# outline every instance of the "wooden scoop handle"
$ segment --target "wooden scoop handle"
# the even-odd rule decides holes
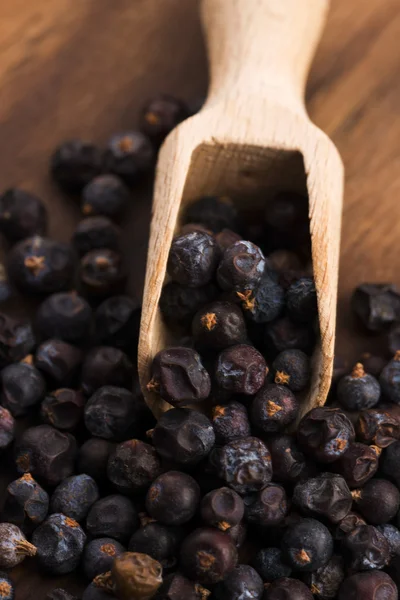
[[[212,104],[221,100],[242,98],[257,95],[304,112],[304,91],[311,62],[325,22],[330,0],[202,0],[202,17],[208,48],[211,80],[207,104]]]

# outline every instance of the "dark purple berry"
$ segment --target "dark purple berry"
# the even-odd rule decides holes
[[[75,438],[71,434],[62,432],[48,425],[41,425],[36,427],[32,427],[25,430],[19,439],[16,448],[15,460],[17,469],[19,473],[31,473],[33,477],[43,481],[46,485],[55,486],[74,472],[74,463],[77,452],[77,446]]]
[[[292,320],[285,316],[267,325],[265,332],[264,341],[265,348],[268,354],[273,357],[286,350],[298,349],[310,355],[314,346],[315,336],[313,330],[305,325],[300,323],[294,323]]]
[[[214,239],[210,234],[197,231],[176,237],[172,242],[168,259],[167,270],[172,280],[184,285],[195,288],[209,283],[213,277],[216,269],[219,253],[218,248]]]
[[[116,251],[120,249],[120,244],[121,230],[111,220],[106,217],[100,216],[96,216],[83,219],[79,222],[72,236],[72,243],[80,257],[93,250],[103,248],[108,248]]]
[[[133,370],[133,366],[127,355],[120,349],[110,346],[98,346],[90,350],[86,356],[82,365],[81,382],[82,388],[85,394],[90,395],[103,386],[116,386],[128,389],[132,389]]]
[[[153,599],[156,600],[205,600],[207,590],[198,584],[188,579],[178,572],[176,572],[164,578],[164,580]]]
[[[338,524],[334,533],[334,539],[340,541],[344,539],[347,535],[359,526],[367,524],[361,516],[354,512],[349,512]]]
[[[103,164],[103,153],[95,146],[91,143],[79,140],[69,140],[57,147],[51,158],[50,170],[53,178],[64,191],[72,193],[79,193],[86,184],[101,172]]]
[[[208,373],[202,364],[200,356],[197,352],[190,348],[180,347],[171,347],[157,353],[153,360],[152,373],[152,378],[147,387],[149,391],[155,391],[165,400],[169,402],[174,406],[202,401],[208,397],[211,389],[211,381]]]
[[[229,302],[218,301],[206,305],[199,310],[194,317],[192,324],[192,334],[196,342],[205,348],[222,349],[245,342],[247,338],[247,331],[242,311],[236,305]]]
[[[310,588],[313,595],[322,600],[332,600],[336,598],[339,588],[345,577],[345,570],[342,557],[337,555],[333,555],[329,562],[315,571],[305,575],[305,582]]]
[[[289,435],[278,435],[267,439],[267,445],[271,455],[274,475],[274,480],[283,483],[287,483],[296,482],[305,477],[307,473],[307,464],[304,455],[300,450],[297,445],[294,437]]]
[[[230,537],[226,534],[214,528],[201,528],[195,530],[185,538],[181,548],[181,566],[182,570],[187,576],[205,586],[217,583],[225,579],[227,575],[235,568],[238,559],[236,547]]]
[[[282,577],[290,577],[292,571],[291,567],[284,562],[282,552],[279,548],[271,547],[259,550],[252,561],[252,565],[262,578],[265,581],[271,582]]]
[[[14,419],[9,410],[0,405],[0,451],[4,450],[10,446],[14,439],[15,433],[15,423]]]
[[[215,376],[218,386],[222,389],[235,394],[254,395],[263,385],[268,371],[266,363],[261,353],[252,346],[245,344],[239,344],[226,349],[221,352],[218,357]]]
[[[286,302],[288,314],[294,321],[302,323],[309,323],[316,319],[318,315],[317,295],[314,280],[310,277],[303,277],[296,281],[288,288],[286,296]]]
[[[116,134],[109,140],[105,157],[105,170],[118,176],[130,185],[136,183],[141,177],[153,167],[154,161],[154,149],[148,137],[141,133],[136,131],[127,132]]]
[[[373,332],[380,332],[385,330],[394,322],[398,320],[400,312],[400,294],[396,286],[389,284],[370,284],[366,283],[358,286],[353,293],[352,302],[352,309],[364,327]]]
[[[250,414],[251,421],[254,427],[262,430],[268,433],[275,433],[281,431],[296,420],[299,412],[300,406],[298,401],[291,390],[284,385],[268,384],[261,388],[252,402]]]
[[[313,596],[309,588],[304,583],[297,579],[287,577],[283,577],[272,582],[270,586],[267,587],[262,600],[313,600]]]
[[[319,516],[329,520],[333,523],[338,523],[350,512],[353,499],[350,491],[344,478],[339,475],[328,473],[322,473],[316,477],[297,483],[294,489],[293,496],[293,503],[299,507],[301,511],[312,516]]]
[[[298,442],[302,448],[309,453],[318,461],[328,463],[335,461],[343,455],[354,440],[355,436],[353,425],[346,415],[340,409],[321,407],[319,408],[314,408],[303,417],[298,426],[297,435]]]
[[[308,518],[302,519],[293,525],[288,527],[282,539],[282,548],[284,555],[284,559],[295,570],[302,572],[309,572],[314,571],[325,565],[330,559],[333,552],[333,539],[327,527],[315,519]]]
[[[346,561],[346,565],[351,569],[355,571],[360,571],[378,569],[382,569],[389,563],[390,557],[390,552],[389,545],[385,537],[377,528],[370,525],[361,525],[349,533],[342,541],[342,551]]]
[[[258,324],[267,323],[279,317],[284,308],[285,302],[285,296],[282,287],[271,278],[268,274],[264,274],[261,280],[255,289],[247,289],[244,291],[237,291],[236,293],[241,302],[241,306],[244,312],[245,317],[251,322]]]
[[[275,384],[286,385],[294,392],[298,392],[303,390],[309,385],[311,374],[310,359],[305,353],[300,350],[293,349],[281,352],[275,359],[272,365],[272,370]]]
[[[64,386],[66,387],[75,383],[79,372],[83,356],[82,351],[76,347],[66,342],[56,339],[48,339],[39,346],[35,352],[34,363],[37,369],[44,373],[51,386],[59,388]]]
[[[3,313],[0,313],[0,367],[4,367],[11,363],[20,361],[28,355],[33,349],[36,344],[36,341],[31,326],[29,322],[17,320]]]
[[[138,514],[131,500],[125,496],[119,495],[111,495],[100,499],[95,502],[90,509],[86,521],[86,529],[88,534],[93,538],[104,537],[111,537],[125,544],[129,539],[130,535],[136,530],[139,524]]]
[[[393,525],[389,524],[385,524],[377,527],[378,531],[383,534],[389,544],[389,548],[391,557],[400,556],[400,532],[398,528]]]
[[[82,258],[80,262],[79,278],[81,286],[85,293],[97,297],[104,297],[112,295],[123,290],[126,280],[126,273],[121,254],[115,250],[104,248],[99,248],[87,252]]]
[[[153,431],[152,440],[154,446],[157,452],[163,459],[186,467],[194,465],[198,463],[208,455],[215,443],[215,436],[212,424],[206,416],[194,410],[188,409],[175,408],[163,413],[160,417]]]
[[[183,536],[182,532],[179,527],[168,526],[155,522],[151,522],[146,525],[138,529],[132,536],[129,543],[129,551],[143,553],[148,555],[160,562],[164,569],[170,569],[176,566],[179,546]]]
[[[249,496],[245,498],[245,513],[247,522],[252,525],[258,527],[274,527],[282,523],[286,516],[288,511],[288,504],[285,490],[281,485],[274,483],[269,483],[263,489],[253,496]]]
[[[335,471],[342,475],[350,488],[356,488],[362,486],[378,471],[380,450],[377,446],[369,446],[365,444],[353,442],[343,456],[337,461],[335,461],[334,467]]]
[[[204,225],[213,232],[217,233],[226,228],[231,229],[235,231],[237,227],[237,209],[233,201],[229,198],[225,196],[218,197],[216,196],[205,196],[189,204],[186,208],[184,215],[184,223],[200,223]]]
[[[20,292],[31,294],[49,294],[65,290],[69,287],[74,273],[74,257],[70,245],[39,236],[34,236],[18,242],[9,252],[7,269],[10,280]]]
[[[140,117],[140,129],[147,135],[157,143],[161,143],[166,136],[182,121],[189,116],[189,110],[183,101],[172,96],[161,94],[147,101],[142,109]]]
[[[67,388],[62,388],[52,392],[44,398],[41,404],[41,417],[44,422],[49,424],[60,430],[75,430],[81,421],[83,416],[85,401],[84,395],[79,391]]]
[[[72,572],[79,564],[86,540],[86,536],[83,530],[76,521],[62,514],[55,513],[46,519],[33,533],[32,540],[37,549],[37,558],[40,566],[50,573],[60,575]]]
[[[99,498],[99,492],[96,482],[89,475],[81,474],[69,477],[63,480],[56,488],[51,497],[50,508],[53,513],[61,513],[79,522],[83,521],[86,517],[90,508]]]
[[[21,563],[27,556],[34,556],[37,550],[34,544],[28,542],[25,536],[22,532],[16,525],[9,523],[0,523],[0,568],[10,569]]]
[[[127,550],[117,541],[111,538],[99,538],[91,541],[85,546],[82,557],[82,569],[87,579],[91,581],[98,575],[107,571],[111,570],[112,565],[116,557],[121,555]]]
[[[13,416],[17,417],[25,414],[33,406],[37,404],[43,398],[46,388],[44,379],[38,370],[31,365],[22,362],[9,365],[2,370],[0,375],[1,389],[1,402],[5,408],[9,409]]]
[[[169,525],[181,525],[191,520],[195,514],[198,508],[200,500],[200,489],[196,481],[190,476],[184,473],[176,471],[168,471],[157,478],[151,485],[147,493],[146,500],[146,509],[150,516],[164,524]]]
[[[172,325],[179,324],[186,325],[190,324],[195,313],[205,305],[214,300],[217,293],[217,289],[212,283],[207,285],[195,288],[190,288],[175,282],[169,282],[163,287],[159,303],[159,307],[163,317],[167,324]]]
[[[371,479],[361,488],[352,492],[353,499],[362,516],[370,523],[377,525],[381,525],[391,521],[398,511],[400,506],[400,493],[397,487],[392,483],[384,479]]]
[[[134,439],[118,444],[112,453],[109,458],[107,472],[108,478],[118,491],[123,493],[132,495],[138,492],[146,491],[152,482],[161,473],[161,467],[159,459],[153,447],[143,442]]]
[[[251,242],[242,240],[237,242],[226,249],[219,264],[217,272],[217,280],[220,287],[224,290],[235,290],[244,294],[247,290],[251,290],[257,287],[260,282],[263,275],[266,263],[265,258],[261,250]]]
[[[382,571],[372,571],[357,573],[346,578],[340,587],[338,595],[338,600],[398,600],[398,594],[397,588],[390,576]]]
[[[257,571],[248,565],[240,564],[235,567],[226,577],[222,582],[218,583],[214,589],[213,594],[216,600],[242,600],[246,598],[257,600],[261,599],[264,587],[263,582]]]
[[[119,295],[121,296],[113,296],[105,300],[100,304],[95,313],[95,332],[94,336],[97,344],[111,346],[125,350],[136,349],[139,331],[140,319],[140,305],[131,298],[127,296]]]
[[[222,531],[227,531],[233,526],[237,525],[242,519],[244,515],[244,504],[242,498],[234,491],[227,487],[223,487],[211,491],[203,497],[201,504],[201,515],[205,524],[209,526],[217,527]]]
[[[211,460],[215,467],[218,475],[226,484],[240,494],[244,495],[261,490],[271,481],[272,471],[271,456],[266,446],[260,439],[253,437],[248,437],[235,440],[219,449],[214,450],[211,454]]]
[[[105,483],[107,479],[107,467],[109,456],[116,446],[107,440],[94,437],[89,439],[80,447],[77,460],[77,471],[80,473],[85,473],[89,475],[98,483]]]
[[[30,532],[42,522],[46,517],[48,513],[49,503],[49,497],[47,493],[32,477],[28,472],[20,478],[11,482],[6,489],[5,502],[1,516],[3,520],[16,525],[26,532]]]
[[[14,243],[31,236],[36,235],[45,235],[47,227],[47,212],[45,207],[41,200],[35,195],[18,188],[12,188],[5,191],[0,197],[0,231],[10,243]]]
[[[214,406],[212,410],[212,424],[214,429],[216,440],[219,445],[223,445],[237,439],[251,436],[251,430],[247,412],[245,406],[239,402],[233,401],[226,404]]]
[[[365,372],[364,367],[361,363],[357,363],[350,374],[345,376],[339,381],[337,389],[337,398],[344,409],[351,411],[363,410],[371,408],[376,405],[379,401],[381,393],[381,389],[379,384],[375,377]]]
[[[86,341],[90,331],[92,312],[90,307],[86,300],[81,297],[74,292],[59,292],[51,295],[45,299],[38,309],[36,316],[36,327],[42,339],[55,338],[63,340],[72,343],[80,343]]]
[[[81,207],[82,213],[86,216],[98,215],[113,218],[119,217],[127,207],[130,201],[130,191],[119,177],[111,174],[104,174],[96,177],[87,184],[82,191],[82,196]]]
[[[400,484],[400,442],[396,441],[397,442],[392,443],[389,447],[385,449],[381,457],[380,464],[381,470],[382,468],[382,473],[394,481],[399,488]]]
[[[234,526],[230,528],[224,532],[232,539],[237,549],[241,548],[246,540],[247,532],[247,527],[243,520],[241,522]]]
[[[294,233],[296,229],[304,223],[308,224],[308,200],[306,196],[290,191],[285,191],[278,194],[268,202],[265,211],[265,219],[267,224],[281,233]]]

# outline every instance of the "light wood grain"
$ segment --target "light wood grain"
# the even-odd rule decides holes
[[[158,396],[145,388],[151,377],[151,362],[156,353],[172,341],[159,313],[158,302],[165,278],[168,254],[173,235],[179,225],[180,215],[188,203],[203,195],[225,195],[245,204],[247,210],[258,205],[281,190],[290,189],[308,194],[313,267],[316,284],[321,338],[314,353],[312,382],[309,395],[303,403],[300,417],[312,407],[324,404],[330,386],[334,349],[340,229],[343,188],[343,169],[339,155],[331,142],[308,118],[304,103],[304,91],[310,65],[325,22],[329,2],[317,0],[227,0],[202,0],[202,14],[210,67],[210,86],[207,101],[201,112],[180,125],[166,140],[159,155],[157,170],[139,346],[139,377],[146,400],[156,416],[170,406]]]
[[[167,92],[192,100],[206,93],[207,67],[198,14],[198,0],[87,0],[80,2],[41,0],[0,2],[1,63],[0,81],[0,188],[20,184],[41,194],[51,213],[50,234],[61,239],[69,239],[80,212],[50,184],[47,175],[47,157],[52,148],[65,136],[78,135],[104,142],[113,132],[135,127],[140,106],[147,97],[157,92]],[[337,146],[346,166],[346,175],[342,234],[336,350],[350,361],[355,361],[363,350],[379,351],[384,348],[383,340],[358,333],[349,312],[349,298],[354,285],[365,280],[400,282],[399,240],[400,236],[400,90],[398,41],[400,37],[400,6],[398,0],[333,0],[326,29],[313,66],[307,89],[307,106],[312,120],[329,135]],[[151,193],[150,186],[143,186],[135,196],[127,241],[131,264],[131,291],[141,295],[146,255]],[[47,578],[37,571],[35,561],[26,562],[11,574],[17,585],[17,600],[42,600],[49,589],[62,584],[72,591],[82,590],[83,584],[77,577]],[[1,457],[3,468],[12,461],[9,455]],[[0,486],[4,492],[5,479],[3,475]]]

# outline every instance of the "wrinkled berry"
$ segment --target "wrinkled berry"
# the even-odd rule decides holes
[[[298,415],[300,406],[298,401],[292,392],[286,386],[273,384],[267,384],[258,392],[253,401],[251,407],[250,416],[253,426],[262,430],[268,433],[275,433],[281,431],[286,427],[294,422]]]
[[[56,339],[48,339],[37,348],[34,358],[34,363],[37,369],[44,373],[48,380],[50,385],[58,388],[71,385],[75,383],[79,372],[83,356],[82,351],[76,347],[66,342]]]
[[[283,577],[290,577],[292,571],[291,567],[284,562],[282,552],[279,548],[272,547],[259,550],[252,562],[252,565],[262,578],[264,581],[268,581],[270,582]]]
[[[95,313],[95,332],[94,336],[97,344],[111,346],[126,350],[136,349],[140,322],[140,305],[128,296],[118,295],[120,296],[113,296],[105,300],[100,304]]]
[[[79,425],[82,420],[85,402],[85,398],[81,392],[67,388],[62,388],[52,392],[42,401],[40,413],[43,421],[61,430],[73,430]]]
[[[294,489],[293,498],[293,503],[299,507],[305,514],[309,514],[313,516],[321,516],[334,523],[340,522],[350,511],[353,499],[348,486],[344,478],[339,475],[328,473],[322,473],[316,477],[308,479],[306,481],[297,483]]]
[[[28,472],[20,478],[11,482],[6,489],[5,501],[1,517],[6,521],[16,525],[26,532],[30,532],[46,518],[49,506],[49,497],[47,493],[32,477]]]
[[[264,343],[267,353],[274,358],[280,353],[286,350],[297,349],[311,355],[314,345],[315,337],[313,330],[302,323],[295,323],[286,316],[276,320],[268,325],[265,330]]]
[[[111,537],[123,543],[127,542],[132,532],[136,530],[139,524],[137,512],[131,500],[125,496],[119,495],[110,495],[96,501],[92,506],[89,511],[86,522],[86,530],[91,537]]]
[[[46,387],[44,379],[38,370],[32,365],[22,362],[12,364],[6,367],[2,370],[0,375],[1,395],[1,403],[16,417],[23,415],[33,406],[37,404],[44,396]]]
[[[233,526],[237,525],[242,520],[244,513],[244,504],[242,498],[234,491],[226,487],[222,487],[210,492],[203,497],[201,504],[201,515],[205,524],[209,526],[217,527],[222,531],[227,531]]]
[[[274,483],[269,483],[260,491],[254,496],[249,496],[245,498],[245,505],[246,509],[245,514],[247,522],[258,527],[274,527],[282,523],[288,512],[288,505],[286,493],[284,489],[281,485]]]
[[[152,517],[164,524],[169,525],[181,525],[191,520],[197,510],[200,499],[200,489],[196,481],[190,476],[184,473],[176,471],[168,471],[157,478],[151,485],[147,493],[146,500],[146,510]]]
[[[305,353],[300,350],[293,349],[281,352],[275,359],[272,365],[272,371],[275,383],[282,385],[287,385],[292,392],[297,392],[301,391],[309,385],[311,374],[310,359]]]
[[[143,553],[148,555],[160,562],[164,569],[169,569],[177,565],[177,555],[180,543],[183,537],[182,532],[178,527],[167,526],[155,522],[151,522],[146,525],[138,529],[131,537],[129,543],[129,551]]]
[[[384,524],[392,520],[398,511],[400,506],[400,493],[397,487],[392,483],[384,479],[371,479],[361,488],[352,492],[353,499],[362,516],[370,523],[377,525]]]
[[[36,316],[36,327],[42,339],[53,338],[57,338],[72,343],[78,343],[86,341],[88,335],[90,330],[92,311],[87,301],[74,292],[63,292],[50,295],[39,307]]]
[[[219,252],[215,241],[211,235],[198,231],[176,237],[172,242],[169,254],[167,266],[167,270],[173,281],[195,288],[206,284],[210,282],[214,274],[217,264]]]
[[[357,363],[350,375],[346,375],[339,381],[337,389],[337,398],[344,409],[354,411],[372,408],[379,402],[381,391],[379,384],[375,377],[365,372],[364,367],[361,363]]]
[[[16,525],[9,523],[0,523],[0,568],[10,569],[21,563],[27,556],[36,556],[37,549],[33,541],[33,544],[27,541],[23,533]]]
[[[267,439],[267,445],[271,454],[274,476],[274,480],[284,483],[296,482],[304,477],[307,472],[307,464],[304,455],[300,450],[297,445],[294,437],[289,435],[278,435]]]
[[[114,218],[119,217],[127,207],[130,201],[130,194],[129,190],[120,178],[111,174],[104,174],[96,177],[87,184],[82,191],[82,200],[81,205],[82,213],[87,216],[98,215]]]
[[[378,531],[383,534],[387,541],[389,545],[390,554],[393,558],[393,556],[400,556],[400,530],[393,525],[389,524],[385,524],[377,527]]]
[[[121,254],[115,250],[104,248],[99,248],[87,252],[82,258],[80,262],[79,278],[82,288],[86,294],[101,297],[112,295],[119,291],[122,291],[126,281],[126,273]]]
[[[15,423],[14,419],[9,410],[0,405],[0,451],[4,450],[10,446],[14,439],[15,431]]]
[[[297,438],[300,445],[306,451],[314,456],[317,461],[329,463],[334,461],[341,457],[347,450],[350,444],[354,441],[355,435],[353,425],[346,415],[340,409],[321,407],[312,409],[303,417],[298,426],[297,433]]]
[[[192,333],[194,338],[197,343],[204,347],[219,349],[223,349],[246,341],[247,335],[246,327],[242,311],[235,305],[229,302],[218,301],[206,305],[199,310],[194,317],[192,324]]]
[[[308,518],[302,519],[293,525],[288,527],[282,539],[282,548],[284,555],[284,560],[296,570],[302,572],[307,572],[314,571],[325,565],[331,558],[333,551],[333,539],[327,527],[315,519]]]
[[[263,596],[263,600],[312,600],[313,598],[311,591],[304,583],[297,579],[287,577],[283,577],[272,582],[270,586],[268,586]]]
[[[239,402],[233,401],[226,404],[214,406],[212,410],[212,423],[214,430],[217,443],[223,445],[240,438],[249,437],[251,434],[250,424],[245,406]]]
[[[147,135],[157,143],[161,143],[163,140],[178,124],[189,116],[189,110],[183,101],[172,96],[164,94],[161,94],[147,101],[142,109],[140,117],[140,129]]]
[[[214,300],[217,293],[217,289],[213,284],[209,284],[194,288],[190,288],[175,282],[169,282],[163,287],[159,302],[159,307],[165,322],[171,325],[177,324],[188,325],[190,324],[195,313],[205,305]]]
[[[96,216],[83,219],[79,222],[72,236],[72,243],[80,257],[93,250],[103,248],[108,248],[116,251],[120,249],[120,243],[121,231],[111,220],[106,217],[100,216]]]
[[[306,574],[305,578],[305,582],[310,588],[314,596],[323,600],[330,600],[336,598],[339,588],[345,577],[345,571],[342,557],[337,555],[333,555],[329,562],[312,573]]]
[[[28,237],[35,235],[45,235],[47,227],[47,212],[46,208],[42,202],[36,195],[17,188],[12,188],[5,191],[0,197],[0,231],[10,243],[14,243]]]
[[[303,323],[309,323],[316,319],[318,315],[317,297],[315,285],[313,278],[303,277],[293,283],[287,291],[286,300],[287,310],[290,317],[295,321]]]
[[[205,196],[189,204],[186,208],[184,215],[184,223],[200,223],[204,225],[216,234],[225,228],[231,229],[235,231],[237,226],[237,209],[233,201],[229,197]]]
[[[270,322],[279,317],[283,310],[285,305],[285,295],[282,287],[271,278],[268,274],[264,274],[260,282],[254,290],[248,289],[244,291],[237,291],[236,293],[241,302],[245,317],[250,321],[258,324]]]
[[[72,572],[79,564],[86,540],[86,536],[83,530],[76,521],[62,514],[55,513],[46,519],[33,533],[32,540],[37,549],[37,556],[40,566],[53,574],[64,574]]]
[[[397,588],[390,576],[383,572],[379,571],[371,571],[367,572],[357,573],[346,578],[340,587],[338,595],[338,600],[397,600],[398,596]]]
[[[107,479],[107,465],[109,456],[116,446],[107,440],[94,437],[89,439],[80,447],[77,460],[77,471],[80,473],[85,473],[89,475],[98,483],[105,483]]]
[[[378,471],[380,450],[378,447],[355,442],[351,444],[343,456],[337,461],[335,461],[334,468],[336,472],[343,476],[347,484],[350,488],[354,488],[362,486]]]
[[[66,516],[80,522],[84,520],[90,508],[99,497],[99,492],[96,482],[89,476],[85,474],[80,474],[69,477],[63,480],[56,488],[51,497],[50,509],[54,513],[62,513]]]
[[[245,344],[239,344],[223,350],[218,356],[215,375],[217,384],[222,389],[237,394],[254,395],[263,385],[268,371],[266,363],[261,353],[252,346]]]
[[[103,164],[103,155],[101,151],[91,143],[79,140],[69,140],[57,147],[51,158],[50,170],[54,179],[64,191],[74,193],[80,192],[83,187],[91,180],[101,172]]]
[[[100,346],[91,349],[86,356],[82,365],[81,382],[82,388],[86,395],[90,395],[103,386],[115,386],[130,389],[132,388],[133,366],[127,355],[120,349],[109,346]]]
[[[334,539],[340,541],[344,539],[347,535],[359,526],[367,524],[361,516],[354,512],[349,512],[338,524],[334,533]]]
[[[377,528],[370,525],[361,525],[349,533],[342,541],[342,550],[347,564],[349,568],[356,571],[360,571],[384,568],[388,564],[390,557],[390,552],[389,545],[385,537]]]
[[[226,249],[219,264],[217,272],[217,280],[220,287],[225,290],[235,290],[244,293],[248,290],[252,290],[260,283],[266,264],[265,258],[261,250],[251,242],[241,240]]]
[[[146,490],[155,478],[160,474],[161,467],[159,459],[153,447],[143,442],[133,439],[124,442],[118,445],[109,457],[107,472],[109,480],[121,493],[132,494]]]
[[[154,159],[154,151],[151,143],[147,136],[139,132],[133,131],[116,134],[109,140],[105,157],[105,170],[118,176],[128,184],[131,185],[137,182],[139,178],[153,167]]]
[[[115,559],[126,551],[124,547],[117,541],[111,538],[99,538],[91,541],[85,546],[82,557],[82,568],[87,579],[91,581],[98,575],[110,570]]]
[[[11,363],[20,361],[32,351],[36,343],[35,338],[30,323],[17,320],[3,313],[0,313],[0,367],[3,367]]]
[[[248,565],[240,564],[235,567],[226,577],[222,582],[218,583],[214,589],[213,594],[216,600],[241,600],[244,598],[250,598],[255,600],[259,600],[261,597],[264,589],[263,582],[257,571]]]
[[[204,600],[205,596],[205,588],[183,576],[181,573],[177,572],[166,577],[154,597],[154,600]]]
[[[370,284],[366,283],[358,286],[353,293],[352,300],[352,310],[361,322],[369,331],[376,332],[381,332],[388,328],[394,321],[398,320],[400,312],[400,294],[396,287],[390,284]]]

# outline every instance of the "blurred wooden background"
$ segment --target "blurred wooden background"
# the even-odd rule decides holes
[[[135,127],[138,111],[145,99],[158,92],[172,93],[192,102],[205,95],[207,87],[207,67],[197,11],[198,0],[45,0],[0,2],[0,188],[18,184],[41,195],[50,209],[50,234],[67,241],[79,216],[77,206],[61,196],[49,181],[47,174],[48,157],[55,145],[64,139],[76,136],[104,143],[113,132]],[[399,283],[400,193],[400,0],[332,0],[330,19],[312,71],[307,93],[308,108],[313,119],[336,143],[346,166],[346,186],[343,222],[337,343],[338,351],[353,361],[361,350],[374,350],[377,344],[374,338],[353,339],[354,327],[348,311],[350,292],[358,282],[392,280]],[[151,208],[151,187],[149,183],[138,189],[127,238],[130,249],[131,291],[140,297],[145,261],[147,234]],[[17,600],[41,600],[55,582],[43,582],[32,566],[16,570],[15,577],[18,581]]]

